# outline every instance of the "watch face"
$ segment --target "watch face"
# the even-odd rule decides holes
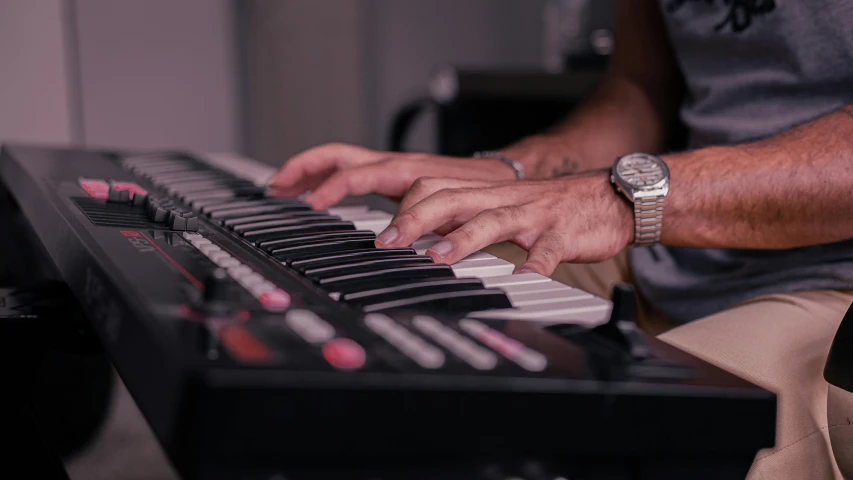
[[[624,157],[617,163],[616,172],[622,180],[635,188],[642,188],[652,186],[662,181],[666,176],[665,165],[654,156],[644,155],[633,155]]]

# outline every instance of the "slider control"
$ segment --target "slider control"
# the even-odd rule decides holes
[[[232,314],[234,311],[234,306],[231,300],[231,290],[233,282],[227,274],[226,269],[217,268],[210,273],[204,280],[204,291],[195,309],[209,314],[222,315]]]

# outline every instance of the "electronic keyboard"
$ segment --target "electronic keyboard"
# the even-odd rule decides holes
[[[533,273],[513,274],[513,264],[480,251],[453,265],[436,264],[423,253],[441,237],[429,233],[407,248],[377,249],[373,240],[391,221],[394,204],[375,196],[353,198],[320,212],[296,198],[270,198],[265,186],[273,169],[234,155],[203,155],[180,152],[122,152],[6,145],[0,154],[0,178],[32,227],[36,239],[76,296],[88,320],[167,454],[182,474],[192,478],[302,478],[328,471],[331,478],[381,478],[377,472],[432,472],[439,477],[489,478],[487,468],[538,478],[620,472],[635,478],[661,478],[694,470],[744,475],[758,449],[774,445],[776,396],[641,333],[626,313],[634,297],[614,303]]]

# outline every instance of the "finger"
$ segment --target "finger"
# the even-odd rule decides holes
[[[519,268],[518,272],[533,272],[548,276],[552,274],[562,259],[564,247],[564,238],[560,235],[552,232],[543,235],[538,238],[530,249],[525,263]]]
[[[305,177],[299,182],[298,186],[288,187],[281,187],[274,185],[270,185],[268,189],[268,195],[274,197],[286,197],[293,198],[298,197],[308,191],[311,191],[321,184],[330,176],[328,175],[316,175]]]
[[[398,208],[398,212],[402,212],[410,208],[424,199],[441,190],[457,188],[473,188],[490,186],[492,182],[451,178],[447,178],[422,176],[414,181],[402,200]]]
[[[393,196],[402,194],[408,186],[408,182],[406,178],[396,172],[394,160],[386,160],[358,167],[341,170],[330,177],[305,198],[306,202],[312,205],[315,209],[322,210],[333,206],[349,195],[358,195],[370,193]]]
[[[353,163],[360,164],[380,157],[382,153],[355,146],[335,143],[312,148],[298,154],[285,163],[281,170],[272,177],[269,182],[270,186],[282,189],[290,187],[298,187],[305,178],[319,175],[327,177],[346,163]]]
[[[456,221],[451,221],[435,229],[434,232],[438,234],[443,236],[448,234],[454,231],[460,227],[464,224],[464,222]]]
[[[483,211],[475,216],[459,228],[447,235],[443,241],[437,243],[425,252],[437,262],[442,263],[452,264],[487,246],[514,238],[522,230],[527,228],[527,223],[524,219],[523,208],[514,206],[504,206]]]
[[[382,248],[405,246],[410,244],[424,234],[432,231],[450,222],[466,222],[484,209],[496,207],[499,200],[487,189],[445,189],[437,192],[404,211],[399,211],[392,220],[388,228],[377,237],[376,245]]]

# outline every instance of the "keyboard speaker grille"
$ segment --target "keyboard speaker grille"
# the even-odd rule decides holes
[[[109,203],[104,200],[85,197],[72,199],[92,223],[98,226],[147,229],[168,230],[168,227],[161,223],[156,223],[148,219],[144,209],[140,207],[134,207],[127,204]]]

